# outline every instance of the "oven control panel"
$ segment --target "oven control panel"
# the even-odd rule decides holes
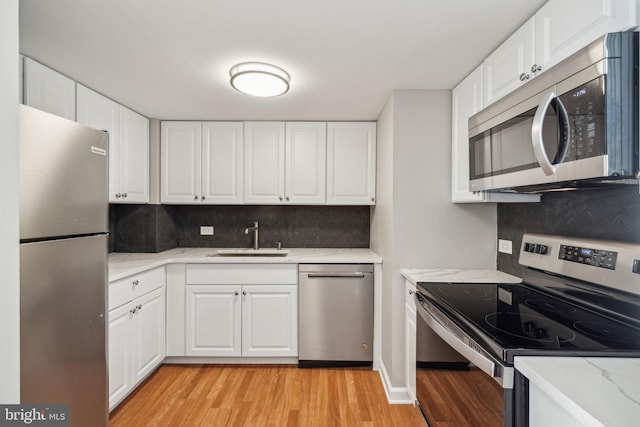
[[[560,245],[560,248],[558,258],[564,260],[584,264],[606,269],[615,270],[617,256],[617,252],[578,246]]]

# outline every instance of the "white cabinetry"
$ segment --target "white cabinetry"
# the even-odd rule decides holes
[[[74,81],[51,69],[29,58],[24,58],[24,104],[71,120],[76,120],[76,85]]]
[[[530,68],[536,63],[535,56],[535,19],[533,16],[484,61],[484,105],[488,105],[509,93],[521,85],[534,75]]]
[[[482,109],[483,105],[482,101],[483,83],[483,67],[479,66],[475,70],[453,89],[452,96],[452,202],[457,203],[484,202],[536,202],[540,200],[540,195],[511,194],[480,192],[472,193],[469,189],[469,152],[468,119]]]
[[[251,204],[278,204],[282,203],[301,204],[324,204],[326,200],[326,122],[245,122],[245,202]]]
[[[405,380],[411,402],[416,402],[417,399],[416,390],[416,328],[417,316],[415,304],[415,300],[413,295],[416,291],[416,286],[409,281],[405,281]]]
[[[325,204],[326,200],[326,122],[286,122],[285,152],[286,156],[285,165],[285,201],[294,204]]]
[[[635,0],[550,0],[530,19],[489,56],[484,62],[484,96],[485,106],[495,101],[606,33],[628,30],[637,25],[637,5]]]
[[[241,122],[161,122],[161,203],[198,204],[242,204],[242,139],[243,131]]]
[[[244,146],[245,150],[244,173],[244,186],[245,202],[249,204],[276,204],[284,202],[285,184],[285,122],[245,122],[245,137]]]
[[[117,203],[147,203],[149,199],[149,121],[144,117],[128,109],[92,90],[77,84],[77,122],[109,133],[109,201]]]
[[[240,266],[231,264],[201,265],[187,265],[186,282],[186,356],[269,357],[297,357],[297,265],[253,264]]]
[[[376,122],[329,122],[327,126],[327,205],[375,205],[376,155]]]
[[[123,279],[109,284],[109,406],[111,410],[128,395],[133,389],[138,384],[160,364],[165,356],[165,271],[163,267]]]

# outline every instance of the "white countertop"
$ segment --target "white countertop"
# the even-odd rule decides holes
[[[313,248],[285,248],[290,252],[285,256],[268,256],[264,257],[244,256],[210,256],[216,254],[220,248],[176,248],[158,253],[111,253],[108,258],[109,272],[109,282],[153,268],[173,263],[296,263],[382,263],[381,257],[369,249]]]
[[[515,368],[528,378],[533,383],[577,419],[584,426],[612,426],[619,427],[640,425],[640,358],[616,358],[602,357],[598,358],[558,357],[515,357]]]
[[[523,279],[497,270],[479,269],[465,269],[443,268],[432,268],[430,269],[403,269],[400,271],[403,276],[412,283],[423,282],[448,283],[520,283]]]

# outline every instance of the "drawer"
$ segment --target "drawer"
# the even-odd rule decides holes
[[[298,276],[298,268],[297,264],[188,264],[186,268],[186,283],[189,285],[234,285],[271,284],[275,285],[292,284],[297,284]]]
[[[140,273],[132,275],[126,278],[109,283],[109,310],[120,306],[136,298],[161,287],[166,285],[166,276],[164,267],[160,267]]]
[[[415,296],[411,293],[409,292],[415,292],[416,290],[416,286],[412,283],[406,279],[405,284],[405,292],[406,304],[415,312],[416,308],[415,303]]]

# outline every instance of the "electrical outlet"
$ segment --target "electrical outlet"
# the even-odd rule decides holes
[[[512,242],[511,240],[507,240],[499,239],[498,246],[498,248],[499,252],[507,254],[512,254]]]
[[[200,235],[207,236],[213,236],[214,234],[214,226],[201,226],[200,229]]]

